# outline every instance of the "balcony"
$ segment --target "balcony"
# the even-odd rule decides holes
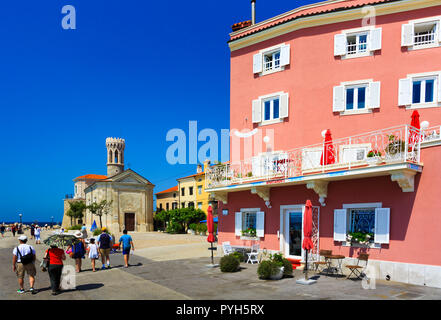
[[[369,177],[391,175],[392,181],[397,181],[404,192],[413,192],[413,182],[415,174],[422,171],[422,165],[420,161],[420,151],[421,143],[429,143],[440,140],[440,127],[429,128],[422,132],[411,126],[404,125],[335,140],[330,144],[324,142],[287,151],[281,151],[265,153],[238,162],[214,165],[206,175],[206,192],[211,192],[220,200],[226,203],[227,199],[226,194],[230,192],[246,190],[259,194],[265,201],[269,201],[269,187],[302,184],[306,184],[308,189],[314,189],[322,200],[327,196],[327,185],[330,181],[354,179]],[[326,147],[329,162],[322,161],[322,156]]]

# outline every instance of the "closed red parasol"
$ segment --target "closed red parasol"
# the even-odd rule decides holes
[[[411,117],[411,126],[416,127],[414,128],[420,129],[420,122],[419,118],[420,116],[417,110],[414,110]]]
[[[208,234],[207,241],[211,243],[215,242],[214,229],[214,224],[212,210],[211,204],[208,208],[207,213],[207,230]]]
[[[420,116],[417,110],[414,110],[411,116],[411,126],[419,130],[415,132],[413,128],[410,128],[409,137],[409,148],[412,148],[413,145],[418,142],[418,138],[420,127],[420,122],[419,118]]]
[[[330,130],[328,129],[325,134],[324,149],[321,157],[320,164],[321,165],[325,165],[334,164],[335,162],[335,156],[334,147],[332,143],[332,139]]]
[[[303,227],[304,237],[302,245],[302,248],[306,251],[305,254],[305,280],[308,280],[308,251],[312,249],[313,248],[313,244],[311,239],[312,235],[312,204],[310,200],[307,200],[305,205],[304,216]]]

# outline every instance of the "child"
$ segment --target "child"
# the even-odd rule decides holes
[[[91,260],[91,261],[93,272],[95,272],[95,262],[99,257],[99,252],[97,244],[95,244],[95,240],[96,239],[92,238],[89,240],[89,244],[87,248],[88,253]]]

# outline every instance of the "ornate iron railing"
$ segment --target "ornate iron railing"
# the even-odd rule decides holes
[[[262,180],[269,180],[301,176],[333,170],[349,170],[356,168],[371,166],[380,166],[385,164],[410,162],[415,163],[420,163],[420,145],[423,139],[429,139],[429,137],[422,137],[419,130],[407,125],[400,126],[335,140],[330,143],[325,142],[291,150],[266,153],[251,158],[236,162],[213,165],[206,174],[206,188],[213,188]],[[439,136],[439,128],[434,132]]]
[[[436,141],[440,141],[441,139],[441,126],[435,126],[437,127],[432,127],[425,129],[421,130],[422,141],[420,142],[424,143]]]

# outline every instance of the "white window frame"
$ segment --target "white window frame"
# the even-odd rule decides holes
[[[406,78],[410,80],[410,104],[405,105],[406,109],[432,108],[433,107],[441,107],[441,92],[440,88],[441,82],[441,71],[433,71],[435,72],[430,72],[414,74],[408,74]],[[413,82],[417,80],[424,79],[430,79],[435,78],[434,89],[434,102],[427,102],[413,103]],[[425,97],[425,90],[421,96],[421,102]],[[423,85],[421,89],[423,91]],[[425,84],[424,87],[425,89]]]
[[[350,33],[346,34],[346,58],[359,57],[366,56],[370,55],[369,44],[370,44],[369,37],[369,31],[363,31],[365,32]],[[348,48],[349,47],[348,40],[349,37],[355,37],[356,42],[355,44],[356,48],[355,53],[350,54]],[[360,41],[359,43],[360,37],[361,36],[366,36],[366,47],[365,51],[359,51]]]
[[[281,66],[281,47],[276,48],[276,49],[264,52],[262,54],[263,61],[262,62],[263,65],[262,70],[262,75],[264,75],[276,72],[282,71],[282,67],[284,71],[284,67]],[[268,63],[264,60],[266,56],[271,56],[272,60],[271,65],[272,63],[272,67],[270,69],[266,69],[266,64]],[[275,56],[278,52],[279,54],[279,66],[275,68],[275,63],[276,59]]]
[[[266,98],[261,100],[262,112],[262,123],[266,123],[277,122],[280,120],[280,105],[281,101],[280,96],[271,96],[273,97]],[[277,100],[279,101],[279,116],[278,118],[274,118],[274,101]],[[265,113],[266,108],[265,104],[267,103],[265,102],[270,102],[270,119],[266,120],[265,118],[266,112]]]
[[[283,64],[282,51],[282,47],[288,47],[288,54],[291,55],[291,50],[290,45],[285,43],[282,43],[259,51],[258,54],[259,56],[260,54],[261,72],[258,73],[259,76],[263,76],[286,70],[285,69],[285,64],[284,66]],[[280,53],[279,62],[279,67],[275,68],[272,68],[268,70],[265,70],[265,61],[264,57],[267,55],[273,55],[278,52]],[[290,57],[288,57],[288,62],[286,65],[290,65]]]
[[[353,111],[358,113],[359,112],[363,111],[368,108],[368,94],[369,82],[364,84],[346,85],[345,88],[345,112],[351,112]],[[363,108],[359,108],[358,103],[358,97],[359,89],[361,88],[365,88],[365,97],[364,106]],[[347,109],[347,91],[351,89],[354,89],[353,102],[353,109]]]
[[[347,204],[343,204],[342,209],[345,209],[347,213],[347,218],[346,235],[349,231],[350,214],[349,210],[352,209],[357,209],[370,208],[374,209],[383,207],[381,202],[378,202],[374,203],[359,203]],[[376,248],[381,249],[381,244],[377,243],[370,243],[367,245],[352,245],[352,247],[363,247]],[[349,242],[344,241],[343,243],[342,241],[342,246],[347,246],[351,247],[351,243]]]
[[[203,203],[202,202],[198,202],[197,205],[198,205],[198,209],[202,210]]]
[[[343,60],[363,57],[372,56],[376,50],[372,50],[371,37],[373,30],[378,29],[382,29],[375,26],[367,26],[358,28],[343,30],[340,34],[345,35],[346,42],[345,47],[346,49],[345,54],[340,55],[341,59]],[[357,50],[358,52],[359,37],[361,35],[367,35],[366,52],[359,52],[352,54],[348,54],[348,45],[347,41],[348,37],[352,36],[356,36],[357,40]]]
[[[441,46],[441,16],[436,16],[434,17],[430,17],[421,19],[411,20],[408,23],[408,25],[412,25],[412,44],[407,46],[407,47],[409,51],[425,49],[431,48],[435,48]],[[415,25],[424,24],[432,24],[432,23],[436,25],[435,30],[435,36],[434,43],[427,44],[421,45],[415,45]],[[402,38],[404,36],[402,33]],[[404,31],[401,32],[403,33]],[[401,45],[404,46],[406,45]]]
[[[201,195],[202,195],[202,185],[199,185],[198,188],[198,194]]]
[[[366,79],[362,80],[343,82],[339,85],[344,87],[344,110],[339,112],[341,116],[342,115],[367,114],[372,113],[373,111],[374,107],[370,107],[371,99],[371,92],[370,87],[373,82],[374,84],[374,79]],[[358,109],[358,90],[356,91],[356,95],[354,91],[354,109],[346,109],[347,103],[346,98],[347,100],[347,89],[354,88],[358,88],[360,87],[366,87],[365,98],[365,107],[361,109]],[[374,108],[377,108],[381,106],[379,106]],[[357,108],[356,105],[356,101],[357,103]]]
[[[255,214],[256,218],[256,233],[257,231],[257,213],[263,211],[259,208],[242,208],[240,209],[242,225],[241,226],[241,231],[245,230],[246,229],[244,225],[244,214],[248,213],[252,213]],[[261,238],[256,235],[255,239],[259,239]],[[248,237],[243,237],[242,235],[239,237],[243,238],[247,238],[248,240]]]
[[[419,107],[417,106],[423,105],[427,105],[434,104],[437,100],[437,94],[438,82],[438,77],[436,76],[428,76],[424,77],[416,77],[412,78],[411,84],[412,86],[412,106]],[[433,101],[431,102],[427,102],[425,101],[426,95],[426,81],[429,80],[434,80],[433,95]],[[420,97],[421,101],[418,103],[414,103],[413,100],[413,83],[416,81],[421,81]]]
[[[289,96],[287,92],[281,91],[279,92],[273,93],[266,95],[258,97],[258,99],[257,100],[260,106],[261,121],[256,123],[260,126],[269,125],[283,122],[285,118],[282,113],[283,109],[282,102],[282,95],[288,95],[288,104],[287,109],[289,114]],[[265,101],[271,100],[275,100],[273,99],[278,99],[279,101],[279,118],[273,118],[273,104],[271,104],[271,118],[270,120],[266,120],[264,119],[265,115]]]

